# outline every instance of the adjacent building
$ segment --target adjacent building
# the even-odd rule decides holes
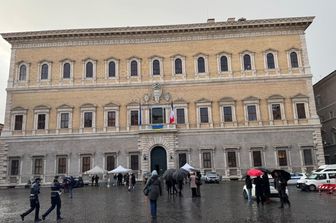
[[[327,76],[314,85],[314,91],[316,99],[317,114],[319,115],[322,125],[322,137],[324,149],[325,156],[325,160],[326,164],[336,164],[336,70]]]
[[[3,33],[2,37],[12,45],[10,69],[8,81],[5,123],[1,139],[5,143],[0,147],[8,156],[3,165],[6,170],[2,179],[8,184],[25,184],[32,176],[41,176],[44,182],[51,182],[55,175],[81,175],[87,170],[97,165],[109,170],[119,165],[131,168],[140,179],[144,172],[156,169],[161,173],[168,168],[178,168],[187,162],[203,171],[216,171],[225,178],[239,178],[251,167],[281,168],[290,171],[309,171],[324,162],[319,119],[316,113],[311,72],[305,38],[305,31],[313,21],[313,17],[250,20],[232,18],[220,23],[210,18],[206,23],[175,25],[114,28],[59,30],[12,33]]]

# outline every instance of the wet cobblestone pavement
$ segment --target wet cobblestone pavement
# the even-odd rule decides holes
[[[294,186],[289,186],[289,197],[292,204],[292,208],[279,209],[279,199],[272,199],[272,202],[258,207],[255,202],[250,206],[242,196],[242,182],[223,182],[220,184],[201,185],[202,198],[192,198],[190,188],[184,187],[184,197],[169,197],[165,191],[158,201],[158,217],[156,222],[161,223],[211,223],[234,222],[260,222],[264,223],[279,222],[297,222],[301,223],[320,222],[336,222],[336,195],[322,194],[312,192],[311,193],[298,191]],[[62,206],[61,213],[64,218],[61,222],[84,222],[95,223],[104,222],[127,223],[150,223],[149,204],[142,192],[143,185],[139,183],[134,192],[128,192],[125,187],[93,187],[89,186],[82,188],[74,189],[74,198],[70,199],[67,194],[62,194]],[[23,212],[29,208],[29,190],[25,189],[7,189],[5,190],[0,190],[0,222],[21,222],[19,214]],[[40,214],[44,213],[50,206],[50,188],[42,188],[40,196]],[[56,222],[56,214],[54,210],[44,222]],[[33,222],[34,213],[32,213],[25,218],[25,222]]]

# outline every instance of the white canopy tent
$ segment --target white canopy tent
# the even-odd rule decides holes
[[[102,168],[98,166],[95,166],[95,167],[89,170],[84,172],[84,174],[88,174],[92,175],[99,174],[106,174],[107,172],[107,170],[105,170]]]
[[[189,172],[196,171],[198,170],[187,163],[185,165],[181,167],[183,169]]]
[[[108,172],[109,173],[127,173],[133,171],[130,169],[124,168],[123,166],[119,165],[118,167]]]

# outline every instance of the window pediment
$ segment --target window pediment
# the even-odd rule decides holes
[[[63,59],[59,61],[60,63],[69,62],[73,63],[76,61],[68,58],[64,58],[66,59]]]
[[[284,97],[280,95],[270,95],[272,96],[268,97],[268,100],[279,99],[284,99]]]
[[[59,106],[58,105],[57,109],[73,109],[73,107],[66,104],[63,104]]]
[[[13,111],[26,111],[29,109],[26,109],[20,106],[18,106],[10,110]]]
[[[259,98],[252,96],[251,96],[244,98],[243,101],[259,101]]]
[[[37,63],[44,64],[52,64],[52,61],[46,60],[42,60]]]
[[[200,52],[192,56],[196,58],[201,57],[207,57],[210,55],[203,53]]]
[[[239,53],[242,55],[246,54],[253,55],[256,53],[248,50],[245,50]]]
[[[83,59],[83,62],[87,62],[91,61],[95,62],[98,61],[92,58],[88,57],[88,58]]]
[[[231,97],[224,97],[220,99],[219,102],[235,102],[235,100]]]
[[[219,56],[226,55],[228,56],[231,56],[232,54],[225,51],[222,51],[216,54]]]
[[[45,105],[37,105],[39,106],[35,106],[34,109],[35,110],[50,110],[50,107]]]
[[[129,103],[128,102],[127,106],[139,106],[140,105],[139,102],[133,101]]]
[[[288,49],[287,48],[287,52],[291,52],[296,51],[298,52],[301,51],[301,50],[295,47],[293,47]]]
[[[161,59],[162,61],[163,57],[162,56],[154,55],[152,56],[150,56],[149,59]]]
[[[104,105],[104,107],[118,107],[121,106],[112,102],[109,103]]]
[[[178,99],[172,102],[175,104],[187,104],[188,102],[182,98],[178,98]]]
[[[119,59],[118,59],[114,57],[110,57],[104,60],[107,61],[115,61],[119,62]]]
[[[179,58],[185,58],[185,56],[180,54],[176,54],[171,56],[172,59]]]
[[[269,48],[264,51],[265,53],[274,52],[272,53],[277,52],[279,52],[277,50],[272,48]]]
[[[210,100],[205,98],[202,98],[194,102],[197,103],[211,103],[211,101]]]
[[[297,99],[306,98],[304,99],[308,98],[309,98],[309,97],[300,93],[292,97],[292,99]]]
[[[84,103],[86,104],[83,104],[79,107],[82,108],[94,108],[98,107],[94,104],[88,103]]]
[[[140,58],[136,56],[132,56],[130,57],[126,60],[130,60],[128,61],[133,60],[141,61],[141,58]]]

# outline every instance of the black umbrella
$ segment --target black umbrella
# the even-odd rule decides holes
[[[284,170],[280,169],[276,169],[272,171],[271,174],[274,179],[276,176],[275,177],[275,173],[279,174],[277,175],[283,178],[283,179],[287,181],[290,180],[291,176],[290,173]]]
[[[264,167],[257,167],[254,169],[258,169],[264,172],[265,173],[271,174],[270,173],[272,172],[270,170]]]
[[[167,181],[173,179],[173,175],[176,170],[177,169],[167,169],[164,173],[162,177]]]
[[[173,178],[178,181],[183,180],[188,175],[188,171],[185,170],[181,168],[177,170],[173,173]]]

